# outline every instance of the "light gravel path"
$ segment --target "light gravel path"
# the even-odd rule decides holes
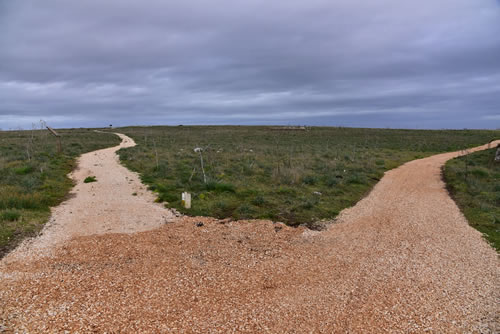
[[[135,142],[129,137],[118,133],[110,135],[118,135],[122,140],[120,145],[83,154],[77,161],[78,168],[68,175],[76,185],[71,191],[68,199],[59,206],[52,209],[51,218],[38,238],[28,240],[5,258],[3,262],[9,262],[20,257],[50,254],[58,244],[77,236],[110,233],[129,233],[149,230],[160,227],[165,222],[175,218],[174,214],[160,205],[154,203],[155,197],[141,182],[137,174],[122,166],[116,153],[119,149],[136,146]],[[89,176],[95,176],[98,182],[84,183],[85,178]]]
[[[28,257],[8,256],[0,265],[0,324],[9,329],[35,333],[56,332],[187,333],[492,333],[498,331],[500,265],[497,254],[467,222],[447,193],[440,176],[440,170],[445,161],[460,154],[456,151],[410,162],[387,173],[368,196],[352,208],[344,210],[336,223],[324,232],[295,229],[267,221],[220,221],[215,219],[182,217],[153,231],[89,235],[91,228],[82,233],[70,229],[72,235],[81,236],[55,244],[53,255],[41,258],[22,250]],[[119,203],[122,209],[93,216],[100,220],[93,233],[128,232],[141,225],[132,223],[146,212],[133,210],[124,215],[122,211],[142,200],[152,215],[149,228],[163,224],[162,208],[158,214],[147,193],[143,199],[129,196],[130,191],[127,187]],[[113,217],[112,229],[101,228],[103,215]],[[97,175],[98,181],[104,183],[107,173]],[[110,183],[110,189],[124,183],[122,178],[117,184]],[[107,196],[116,196],[112,190]]]

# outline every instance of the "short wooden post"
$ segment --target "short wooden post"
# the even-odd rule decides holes
[[[57,138],[58,142],[57,143],[57,149],[58,153],[62,153],[62,150],[61,137],[55,130],[48,126],[45,127]]]
[[[182,195],[182,202],[183,206],[187,209],[190,209],[191,207],[191,194],[188,192],[183,192]]]

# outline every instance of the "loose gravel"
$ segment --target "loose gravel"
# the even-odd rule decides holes
[[[352,208],[346,209],[326,231],[317,232],[266,221],[232,221],[198,217],[179,217],[153,203],[153,198],[134,177],[129,185],[130,172],[118,164],[113,149],[97,151],[93,164],[84,164],[94,153],[82,156],[80,169],[74,175],[77,180],[93,174],[99,182],[75,186],[75,196],[54,210],[54,219],[40,238],[17,249],[0,263],[0,328],[14,332],[45,333],[49,332],[96,333],[479,333],[494,333],[498,331],[500,268],[497,254],[467,222],[445,190],[440,174],[443,163],[461,152],[442,154],[410,162],[387,173],[369,195]],[[131,139],[124,137],[123,145],[133,145]],[[93,203],[85,211],[82,202]],[[98,164],[107,165],[99,173]]]

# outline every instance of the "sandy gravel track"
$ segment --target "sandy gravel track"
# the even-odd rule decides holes
[[[440,177],[440,169],[444,162],[460,153],[443,154],[410,162],[387,173],[368,196],[353,207],[342,212],[337,223],[322,233],[292,228],[266,221],[245,221],[231,222],[205,218],[181,218],[153,230],[131,234],[119,233],[97,235],[71,234],[80,236],[57,244],[52,256],[37,258],[32,255],[23,258],[9,257],[0,264],[0,322],[5,328],[36,333],[46,332],[209,333],[494,333],[498,324],[500,268],[497,254],[467,222],[447,193]],[[143,212],[130,212],[126,216],[114,210],[117,224]],[[163,224],[163,217],[152,209],[151,226]],[[136,198],[124,197],[120,202],[123,208],[135,202]],[[108,232],[127,232],[117,225]]]
[[[52,209],[51,219],[44,227],[41,236],[27,241],[8,255],[4,261],[8,262],[16,258],[37,255],[45,255],[53,250],[56,245],[77,236],[110,233],[127,233],[150,230],[159,227],[165,222],[175,217],[173,213],[154,203],[155,196],[141,183],[137,174],[132,172],[120,164],[116,151],[122,148],[131,147],[136,145],[132,139],[122,134],[116,133],[122,140],[120,145],[83,154],[78,160],[78,168],[69,175],[76,185],[69,194],[69,199],[57,207]],[[98,182],[84,183],[84,179],[89,176],[95,176]]]

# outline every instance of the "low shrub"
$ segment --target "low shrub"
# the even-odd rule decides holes
[[[312,185],[316,184],[318,180],[316,176],[312,175],[307,175],[303,177],[302,180],[303,183],[308,185]]]
[[[20,175],[25,175],[30,173],[34,171],[34,170],[33,166],[29,165],[25,165],[27,166],[24,166],[17,168],[14,169],[15,174]]]
[[[258,195],[251,201],[252,204],[258,206],[262,206],[266,204],[267,203],[266,199],[262,196]]]
[[[480,178],[484,178],[489,177],[489,173],[486,169],[482,168],[475,168],[470,171],[470,174],[474,175],[476,177]]]
[[[235,193],[236,191],[235,186],[231,184],[227,183],[212,182],[208,182],[205,187],[207,191],[213,191],[217,193],[221,193],[226,192]]]
[[[88,183],[97,182],[97,180],[95,176],[89,176],[84,179],[84,183]]]
[[[1,213],[0,214],[0,219],[6,221],[18,221],[21,216],[21,214],[19,212],[11,210],[9,210]]]
[[[366,183],[366,179],[362,176],[358,174],[353,174],[347,178],[347,182],[351,184],[364,184]]]

